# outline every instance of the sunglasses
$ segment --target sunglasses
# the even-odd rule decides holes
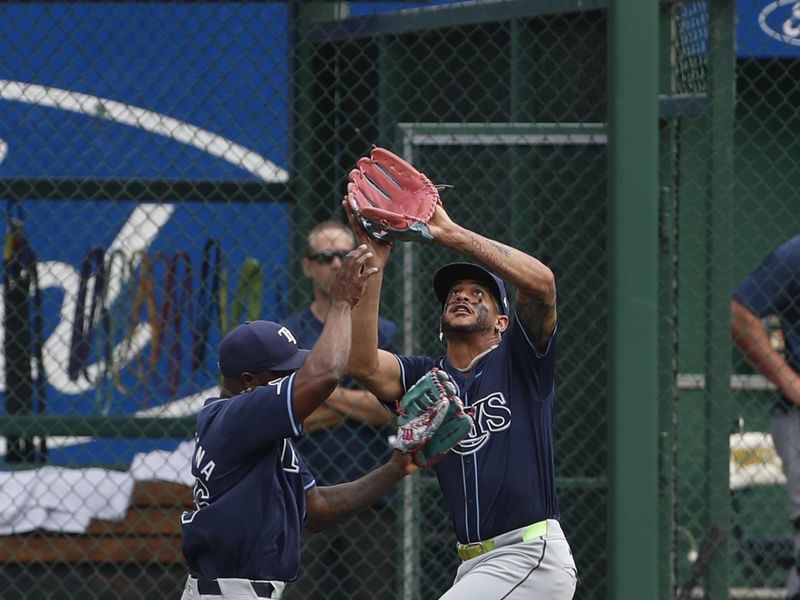
[[[350,251],[345,250],[339,251],[325,251],[309,255],[308,258],[313,261],[319,264],[331,264],[336,257],[343,261],[349,252]]]

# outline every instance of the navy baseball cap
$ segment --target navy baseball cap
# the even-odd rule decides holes
[[[487,269],[477,264],[465,262],[454,262],[441,267],[434,276],[433,283],[435,294],[444,308],[448,294],[454,282],[461,280],[475,280],[486,286],[492,293],[498,305],[501,314],[507,315],[509,309],[506,288],[503,280]]]
[[[299,348],[295,337],[289,329],[277,323],[269,321],[248,321],[236,327],[223,338],[219,346],[219,369],[223,376],[236,377],[245,372],[258,373],[265,371],[292,371],[298,369],[307,357],[309,350]]]

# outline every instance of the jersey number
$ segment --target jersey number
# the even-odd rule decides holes
[[[298,473],[300,472],[299,461],[297,455],[293,446],[288,439],[284,439],[281,458],[282,467],[285,472]]]
[[[181,523],[186,524],[191,523],[199,510],[209,505],[210,494],[204,483],[198,478],[196,478],[193,490],[194,510],[190,511],[185,511],[181,516]]]

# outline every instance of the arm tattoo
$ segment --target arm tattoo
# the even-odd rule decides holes
[[[493,269],[497,269],[502,264],[502,260],[497,258],[490,250],[485,247],[482,239],[477,236],[472,236],[469,243],[477,259]],[[492,240],[486,240],[489,246],[505,258],[511,257],[511,251],[505,246]]]
[[[505,246],[501,244],[495,242],[491,242],[491,245],[501,254],[506,257],[509,257],[511,254],[510,250]]]
[[[537,348],[545,344],[552,332],[556,303],[556,291],[554,287],[548,293],[546,298],[517,297],[516,312],[520,321],[528,331]]]

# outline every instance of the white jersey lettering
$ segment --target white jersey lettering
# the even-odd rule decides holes
[[[296,473],[300,473],[299,461],[293,446],[288,439],[284,439],[281,457],[282,467],[285,472]]]
[[[204,456],[206,451],[201,445],[197,444],[196,446],[195,459],[195,466],[199,468]]]
[[[215,462],[209,458],[207,462],[203,463],[206,458],[206,450],[199,444],[197,444],[195,455],[195,466],[206,481],[208,481],[215,467]]]
[[[181,523],[186,524],[191,523],[199,510],[209,505],[210,495],[208,488],[205,485],[199,478],[196,478],[193,490],[194,510],[183,512],[181,516]]]
[[[214,461],[209,461],[200,471],[206,481],[209,481],[211,475],[215,467]]]
[[[453,452],[462,455],[475,453],[487,442],[492,433],[508,429],[511,425],[511,411],[505,396],[500,392],[495,392],[470,404],[474,411],[473,424],[466,438],[453,448]]]

